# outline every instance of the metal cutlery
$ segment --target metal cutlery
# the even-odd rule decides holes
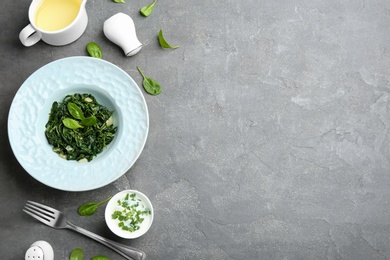
[[[130,247],[105,238],[91,232],[75,225],[68,221],[64,214],[57,210],[47,206],[28,200],[23,210],[25,212],[34,218],[47,225],[54,228],[59,229],[64,229],[64,228],[73,230],[93,239],[99,242],[113,250],[125,258],[131,260],[143,260],[146,258],[146,254],[141,250]]]

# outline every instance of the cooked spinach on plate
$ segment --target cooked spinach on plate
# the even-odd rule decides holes
[[[89,161],[96,157],[105,147],[113,141],[117,128],[114,124],[112,115],[115,113],[97,102],[96,98],[90,94],[77,94],[68,95],[60,102],[54,102],[51,108],[48,121],[45,126],[46,127],[45,134],[48,141],[53,147],[53,151],[63,158],[69,160],[75,160],[80,162]]]

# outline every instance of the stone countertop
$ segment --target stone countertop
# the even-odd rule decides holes
[[[239,0],[213,1],[158,1],[151,17],[142,17],[138,9],[152,2],[127,0],[124,5],[108,0],[87,0],[89,22],[85,33],[73,44],[56,48],[41,42],[28,48],[19,43],[18,34],[28,23],[29,0],[3,2],[0,11],[1,36],[0,41],[1,110],[0,119],[0,251],[3,259],[14,260],[24,259],[25,250],[36,240],[45,240],[54,246],[55,259],[66,259],[75,247],[83,248],[86,260],[97,254],[120,260],[120,256],[103,246],[72,231],[52,229],[39,223],[21,211],[27,199],[41,202],[61,210],[75,223],[91,231],[145,251],[150,259],[389,259],[390,253],[390,2],[385,0],[359,1],[280,0],[276,1]],[[149,135],[144,150],[132,168],[120,179],[100,189],[84,192],[66,192],[47,187],[31,177],[16,160],[9,145],[7,130],[8,113],[12,100],[22,83],[35,71],[51,61],[72,56],[88,56],[85,47],[92,40],[102,47],[103,59],[123,68],[141,87],[142,79],[136,65],[161,83],[164,91],[158,96],[150,96],[142,89],[148,106],[150,121]],[[130,188],[140,190],[148,196],[154,205],[155,217],[153,225],[146,235],[134,240],[120,239],[110,232],[104,222],[104,208],[92,217],[79,217],[76,212],[80,203],[102,200],[122,190]],[[125,57],[121,49],[106,39],[102,31],[104,21],[118,12],[126,13],[134,19],[138,37],[145,47],[133,57]],[[161,28],[168,43],[181,46],[174,50],[161,49],[156,38]]]

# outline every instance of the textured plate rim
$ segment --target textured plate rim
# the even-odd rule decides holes
[[[7,128],[9,141],[13,152],[18,161],[27,173],[40,182],[50,187],[66,191],[86,191],[100,188],[113,182],[125,174],[136,162],[145,146],[149,130],[149,116],[146,101],[139,87],[129,74],[114,64],[105,60],[82,56],[74,56],[55,60],[44,65],[31,74],[22,84],[16,93],[12,101],[8,115],[8,124]],[[11,123],[16,101],[23,99],[23,93],[29,86],[31,80],[38,75],[53,67],[60,66],[68,63],[76,65],[72,72],[76,74],[77,63],[81,61],[90,64],[98,65],[104,68],[113,70],[120,79],[125,80],[129,90],[121,88],[121,90],[135,92],[137,100],[141,103],[140,108],[143,113],[142,122],[145,128],[141,134],[141,137],[136,140],[137,144],[137,148],[131,152],[131,158],[122,158],[122,153],[129,153],[121,145],[121,140],[126,137],[126,132],[122,132],[120,140],[114,138],[114,144],[116,141],[115,151],[115,156],[121,157],[122,161],[120,168],[109,174],[108,178],[100,182],[90,184],[82,178],[84,182],[80,182],[74,187],[68,183],[69,179],[65,178],[58,183],[54,183],[38,174],[36,174],[37,170],[25,161],[18,153],[18,147],[14,140],[15,134],[12,126],[15,126],[15,122]],[[82,172],[91,171],[90,178],[96,177],[96,171],[101,165],[102,161],[115,158],[112,151],[107,159],[101,155],[101,158],[98,157],[88,163],[79,163],[72,161],[68,161],[61,159],[55,162],[60,162],[61,166],[66,165],[65,170],[60,169],[59,172],[70,170],[75,173]],[[102,92],[107,98],[115,101],[117,97],[114,93],[110,93],[110,89],[105,86],[99,86],[95,93]],[[127,111],[123,106],[117,104],[120,111],[117,111],[124,117],[123,120],[128,119]],[[72,88],[67,89],[66,87],[60,90],[72,92]],[[48,168],[53,167],[49,157]],[[58,157],[54,152],[50,151],[54,156]],[[90,81],[95,81],[92,76]],[[119,131],[122,131],[123,128],[119,127]],[[42,112],[38,108],[37,113]],[[122,151],[116,151],[118,149],[122,149]],[[118,119],[122,120],[121,115]],[[111,75],[104,75],[109,77]],[[55,93],[57,90],[53,90]]]

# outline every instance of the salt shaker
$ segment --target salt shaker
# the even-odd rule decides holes
[[[54,260],[54,252],[52,247],[48,242],[41,240],[33,243],[26,252],[25,255],[25,260]]]
[[[108,39],[116,44],[122,48],[126,56],[132,56],[138,53],[142,47],[142,43],[138,39],[136,33],[134,22],[130,16],[123,13],[117,13],[109,18],[104,22],[103,31],[105,35]]]

